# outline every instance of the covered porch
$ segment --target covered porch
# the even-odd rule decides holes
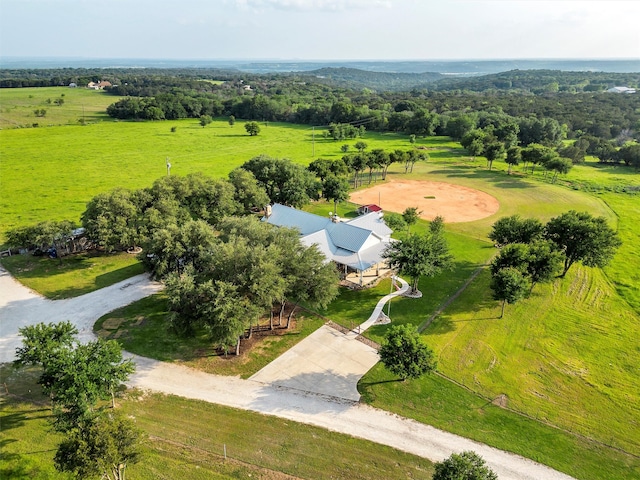
[[[342,276],[341,285],[354,289],[357,288],[365,288],[375,286],[381,279],[393,275],[393,270],[389,268],[386,262],[380,262],[363,270],[351,268],[345,265],[339,265],[342,269]]]

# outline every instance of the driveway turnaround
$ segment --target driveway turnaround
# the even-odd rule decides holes
[[[16,348],[22,345],[18,332],[19,328],[43,322],[48,323],[69,320],[79,329],[78,339],[83,342],[94,340],[93,325],[97,319],[109,312],[160,291],[162,287],[159,283],[150,281],[148,275],[144,274],[133,277],[110,286],[75,298],[55,301],[49,300],[30,290],[14,279],[7,271],[0,267],[0,363],[14,361]]]
[[[352,399],[361,370],[375,359],[373,349],[347,346],[347,342],[359,344],[353,332],[346,335],[323,332],[315,337],[328,345],[316,346],[335,360],[330,367],[323,363],[323,356],[305,357],[305,352],[313,345],[306,345],[296,355],[288,358],[284,355],[275,361],[283,365],[296,364],[295,370],[275,366],[270,376],[262,370],[249,380],[212,375],[182,366],[135,356],[136,372],[128,382],[130,386],[267,414],[315,425],[396,448],[437,462],[456,452],[474,450],[485,459],[501,480],[571,480],[569,476],[522,457],[493,448],[375,408],[360,404]],[[92,323],[104,314],[160,290],[161,286],[142,275],[74,299],[52,301],[44,299],[18,283],[4,271],[0,269],[0,362],[9,362],[15,359],[15,348],[20,345],[18,328],[41,322],[71,321],[81,330],[81,340],[93,339]],[[324,383],[336,386],[337,390],[327,389],[328,394],[307,389],[312,383]],[[360,329],[374,323],[381,311],[374,312]],[[344,350],[351,352],[343,362],[341,355]],[[334,383],[322,377],[338,377]]]

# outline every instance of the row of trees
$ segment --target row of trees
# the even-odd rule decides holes
[[[610,228],[604,217],[595,217],[585,212],[577,212],[572,210],[552,219],[545,225],[535,219],[521,219],[518,215],[500,218],[492,227],[489,238],[502,247],[500,252],[491,263],[492,287],[495,300],[502,300],[502,318],[506,303],[514,303],[530,294],[536,283],[548,282],[557,277],[563,278],[574,264],[578,262],[590,267],[603,267],[608,264],[621,243],[617,233]]]
[[[151,69],[86,69],[1,71],[0,85],[11,87],[45,85],[67,85],[72,82],[82,85],[103,79],[110,80],[113,86],[106,89],[108,93],[124,97],[143,97],[148,101],[157,101],[166,118],[179,118],[186,114],[194,118],[217,111],[222,115],[233,115],[240,119],[263,121],[284,121],[319,126],[334,123],[366,125],[367,129],[377,131],[394,130],[417,134],[435,128],[436,135],[450,135],[455,128],[448,125],[459,116],[471,116],[477,127],[480,116],[499,114],[514,118],[545,120],[553,119],[565,127],[569,139],[590,135],[606,140],[619,139],[626,131],[637,137],[640,130],[640,96],[598,93],[606,85],[616,84],[614,78],[619,78],[618,85],[632,85],[628,75],[593,72],[576,74],[580,79],[570,80],[572,93],[563,92],[562,83],[568,72],[546,71],[517,71],[470,79],[442,79],[438,83],[397,91],[362,89],[363,84],[351,83],[347,87],[312,73],[282,74],[251,74],[212,69]],[[126,115],[121,111],[119,118],[144,118],[158,114],[135,108]],[[531,88],[522,88],[523,76],[527,77],[525,84],[541,88],[539,94],[532,94]],[[376,72],[353,71],[363,77]],[[497,89],[510,89],[510,94],[498,94]],[[545,143],[535,139],[530,142]],[[559,84],[560,88],[549,88]]]

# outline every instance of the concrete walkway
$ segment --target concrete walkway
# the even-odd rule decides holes
[[[396,448],[435,461],[440,461],[456,451],[473,450],[483,457],[501,480],[571,480],[569,476],[532,461],[434,428],[348,399],[354,393],[347,384],[349,379],[355,385],[367,363],[373,361],[373,355],[364,361],[355,358],[342,362],[342,347],[348,344],[363,344],[355,340],[356,333],[328,338],[331,347],[325,346],[327,354],[336,358],[335,367],[324,368],[322,358],[304,363],[305,357],[280,357],[284,365],[292,363],[316,365],[316,370],[301,369],[296,373],[282,368],[282,377],[294,383],[279,385],[277,379],[271,383],[212,375],[185,367],[132,355],[138,369],[128,382],[130,386],[267,414],[315,425]],[[142,275],[92,293],[72,299],[57,301],[46,300],[25,288],[4,271],[0,269],[0,362],[14,361],[16,347],[20,345],[17,328],[40,322],[55,322],[70,319],[81,331],[83,339],[92,339],[92,323],[102,315],[160,290],[161,286]],[[332,375],[343,376],[345,380],[335,383],[345,388],[332,391],[345,397],[309,392],[309,384],[326,382],[323,377]],[[374,323],[374,313],[360,328]],[[313,381],[303,379],[307,374]]]

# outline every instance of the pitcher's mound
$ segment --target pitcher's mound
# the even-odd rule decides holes
[[[401,180],[391,180],[389,182],[354,192],[350,195],[350,201],[361,205],[376,204],[386,211],[401,213],[408,207],[417,207],[419,211],[422,211],[421,218],[431,220],[439,215],[443,217],[446,223],[465,222],[485,218],[497,212],[499,208],[499,202],[492,196],[481,191],[466,187],[442,182]]]

